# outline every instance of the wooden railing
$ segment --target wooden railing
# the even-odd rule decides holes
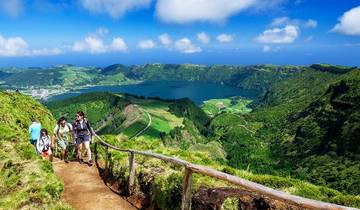
[[[192,173],[197,173],[219,179],[240,186],[245,189],[268,197],[277,200],[284,202],[284,203],[294,205],[298,207],[309,209],[349,210],[354,208],[347,207],[329,203],[314,200],[292,195],[281,191],[272,189],[268,187],[228,174],[215,170],[211,168],[191,163],[184,160],[159,154],[143,151],[128,149],[122,149],[107,143],[100,137],[96,135],[101,145],[105,147],[106,156],[105,157],[105,167],[108,167],[108,162],[109,154],[108,152],[109,148],[122,152],[125,152],[129,154],[129,182],[128,188],[131,193],[135,188],[135,155],[141,155],[158,159],[180,166],[184,166],[185,170],[183,181],[183,187],[181,209],[183,210],[187,210],[191,209],[191,195],[192,177]]]

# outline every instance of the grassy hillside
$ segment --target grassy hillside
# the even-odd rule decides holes
[[[293,176],[316,184],[325,185],[339,190],[357,195],[359,194],[360,168],[358,152],[359,126],[359,94],[360,70],[354,70],[340,74],[333,71],[320,71],[316,69],[309,69],[287,80],[274,84],[270,90],[252,104],[253,112],[237,117],[226,114],[222,114],[214,118],[211,125],[215,132],[216,138],[223,142],[229,164],[238,168],[248,167],[252,171],[257,172]]]
[[[303,181],[295,181],[306,185],[297,185],[301,191],[310,183],[334,189],[311,194],[315,188],[311,187],[302,195],[343,204],[358,206],[360,183],[359,135],[360,116],[359,112],[360,96],[360,71],[352,67],[333,66],[321,64],[308,67],[279,67],[275,66],[227,67],[215,66],[211,67],[192,65],[155,65],[135,66],[125,70],[120,66],[118,71],[116,65],[108,74],[123,74],[134,79],[167,79],[173,73],[176,80],[203,81],[211,77],[216,78],[213,82],[237,85],[237,81],[243,88],[270,88],[246,107],[251,108],[252,112],[235,112],[232,106],[244,108],[246,104],[223,99],[207,102],[203,107],[207,114],[188,99],[172,100],[149,99],[127,95],[115,96],[111,94],[110,98],[117,97],[121,101],[126,100],[128,104],[118,109],[114,109],[113,105],[103,105],[112,100],[107,99],[92,105],[91,99],[83,106],[81,100],[70,102],[76,107],[92,107],[98,125],[104,124],[103,115],[106,122],[101,134],[111,134],[110,139],[118,141],[120,146],[131,146],[141,149],[130,142],[137,142],[139,138],[129,139],[139,131],[146,127],[149,121],[146,112],[151,114],[153,122],[140,139],[164,150],[172,148],[175,154],[181,156],[188,152],[210,152],[211,159],[201,160],[210,164],[214,161],[220,166],[226,166],[229,171],[245,170],[254,174],[267,174],[273,178],[263,183],[271,186],[271,181],[279,177],[286,182],[292,177]],[[223,104],[225,111],[217,110],[219,102]],[[62,105],[66,107],[70,100]],[[122,133],[128,138],[121,138]],[[56,109],[52,109],[56,115]]]
[[[295,66],[284,66],[262,65],[247,66],[217,65],[209,66],[185,64],[181,65],[161,64],[149,64],[142,66],[132,66],[127,73],[126,76],[131,79],[138,80],[170,80],[193,81],[198,81],[222,84],[233,86],[246,89],[260,90],[261,91],[266,90],[270,85],[279,80],[290,77],[305,70],[307,68]]]
[[[60,197],[63,190],[63,186],[60,180],[55,175],[50,162],[41,160],[35,152],[34,148],[29,142],[28,127],[31,123],[30,117],[36,117],[46,129],[51,129],[54,124],[54,120],[50,112],[37,102],[30,98],[20,94],[0,92],[0,163],[0,209],[70,209],[60,201]]]
[[[45,104],[52,112],[56,120],[62,116],[68,117],[68,121],[72,122],[75,118],[75,116],[78,111],[82,111],[84,112],[94,128],[98,128],[105,123],[105,119],[111,120],[115,118],[121,122],[122,122],[123,118],[120,114],[125,107],[132,102],[127,100],[123,96],[107,93],[92,93],[88,94],[84,94],[80,96],[71,98],[61,101],[56,101]]]
[[[90,84],[98,78],[96,74],[100,71],[96,68],[76,67],[68,65],[60,66],[48,68],[28,69],[13,73],[10,71],[12,74],[4,79],[6,85],[13,87],[23,88],[34,87],[41,87],[43,88],[53,86],[58,86],[67,87],[71,86],[73,87]]]
[[[328,85],[319,85],[325,82],[329,84],[338,80],[337,76],[330,73],[309,70],[292,79],[293,81],[280,83],[260,100],[258,100],[254,111],[250,113],[221,113],[210,119],[202,110],[187,99],[179,100],[170,100],[148,99],[134,96],[104,93],[85,94],[74,98],[59,102],[53,102],[47,105],[53,111],[55,116],[64,113],[78,111],[73,107],[91,107],[93,114],[88,115],[92,122],[103,122],[100,118],[106,118],[105,125],[100,131],[110,143],[126,148],[132,148],[142,150],[148,150],[167,155],[179,157],[197,163],[209,166],[268,186],[295,194],[315,199],[346,205],[360,207],[360,197],[348,189],[340,189],[342,192],[323,186],[324,185],[332,186],[325,182],[314,184],[297,179],[293,179],[289,175],[315,183],[315,181],[301,176],[293,169],[283,161],[283,154],[273,147],[278,144],[280,137],[285,137],[283,131],[288,122],[289,117],[302,107],[306,107],[321,96],[323,89],[326,93]],[[177,171],[160,161],[137,157],[137,162],[146,164],[139,164],[138,175],[139,185],[147,183],[143,188],[151,190],[142,193],[151,193],[159,206],[165,209],[175,209],[179,203],[175,202],[181,191],[181,171]],[[112,172],[117,180],[126,180],[127,173],[126,169],[127,155],[114,152],[111,159]],[[201,186],[214,187],[229,185],[196,175],[194,192]],[[148,130],[139,137],[133,137],[137,132],[147,126],[148,120],[146,112],[151,115],[153,122]],[[290,152],[290,145],[279,145],[279,149]],[[299,85],[286,95],[291,84]],[[298,95],[292,100],[288,99],[292,92]],[[304,80],[312,81],[315,86],[307,84]],[[311,92],[318,95],[309,95],[310,87],[315,89]],[[324,170],[325,176],[331,176],[328,170]],[[209,132],[204,134],[201,129]],[[313,170],[318,166],[312,165]],[[318,173],[316,179],[320,180]],[[156,170],[157,176],[153,177]]]
[[[81,110],[85,112],[90,121],[100,134],[103,133],[119,135],[124,135],[124,137],[131,138],[137,134],[141,130],[145,128],[149,122],[149,118],[147,114],[148,112],[151,117],[151,125],[143,135],[158,137],[171,133],[169,132],[176,127],[183,127],[183,118],[172,113],[169,107],[180,102],[178,101],[169,101],[154,99],[146,99],[139,97],[123,94],[99,93],[91,93],[89,94],[83,94],[79,96],[65,100],[51,102],[46,105],[53,113],[56,118],[63,116],[68,116],[69,119],[72,120],[77,111]],[[192,104],[197,110],[201,110],[193,104]]]
[[[279,139],[274,148],[285,148],[281,150],[273,149],[284,157],[284,164],[292,164],[292,170],[299,176],[307,179],[319,184],[325,184],[334,188],[355,194],[360,194],[360,141],[360,70],[354,70],[338,78],[328,86],[322,95],[300,111],[293,114],[288,118],[284,131],[284,137]]]
[[[105,141],[122,148],[129,148],[150,151],[170,156],[178,157],[191,162],[200,164],[256,182],[270,187],[305,197],[349,206],[360,207],[360,196],[348,195],[326,187],[313,185],[307,182],[287,177],[283,177],[270,175],[262,175],[243,170],[235,169],[224,164],[224,151],[219,153],[221,146],[217,142],[212,142],[205,144],[199,144],[195,147],[189,149],[183,150],[176,146],[166,146],[158,139],[151,138],[144,136],[130,140],[120,141],[115,136],[109,135],[104,135]],[[148,196],[152,198],[158,207],[162,209],[179,209],[181,199],[183,171],[179,168],[156,159],[140,156],[136,156],[137,167],[136,180],[138,193],[141,197]],[[128,179],[128,154],[117,152],[111,150],[110,166],[113,180],[121,180],[120,186],[125,186]],[[224,182],[211,178],[194,174],[192,191],[194,195],[201,186],[210,189],[220,187],[234,187]],[[104,151],[99,147],[100,159],[104,157]],[[123,188],[119,188],[120,192],[126,194],[123,190]],[[230,207],[224,204],[224,209],[229,209]]]

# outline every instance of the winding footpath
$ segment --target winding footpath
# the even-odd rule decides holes
[[[147,114],[148,118],[148,123],[146,127],[138,132],[139,133],[136,133],[134,137],[131,138],[137,137],[144,133],[151,125],[152,123],[152,118],[148,111],[147,111],[143,109],[140,110],[144,112]]]
[[[75,209],[80,210],[136,210],[136,208],[129,203],[118,195],[113,192],[106,186],[101,178],[97,169],[95,165],[90,167],[86,164],[81,165],[77,162],[71,162],[67,164],[62,161],[55,159],[53,163],[53,167],[56,174],[60,177],[64,184],[65,188],[63,195],[63,199],[68,203]]]

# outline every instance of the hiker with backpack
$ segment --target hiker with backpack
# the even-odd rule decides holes
[[[95,133],[90,125],[89,121],[86,118],[84,112],[80,111],[76,113],[76,119],[73,125],[73,129],[74,137],[77,147],[77,157],[79,161],[80,165],[81,164],[83,163],[82,154],[82,148],[85,147],[88,159],[88,165],[91,166],[93,165],[93,161],[91,158],[90,142],[92,138],[92,136],[96,134]]]
[[[67,148],[69,144],[69,141],[72,135],[73,128],[71,124],[67,122],[65,117],[61,117],[58,121],[57,124],[54,129],[54,141],[52,142],[56,142],[56,146],[61,149],[60,158],[60,159],[65,161],[65,163],[68,163],[67,156],[67,152],[68,152]]]
[[[45,129],[41,129],[40,137],[38,139],[36,143],[36,147],[38,152],[41,156],[44,159],[48,157],[51,162],[53,160],[53,156],[52,147],[51,149],[52,142],[50,136],[48,135],[48,131]]]

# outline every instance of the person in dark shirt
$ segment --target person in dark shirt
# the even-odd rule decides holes
[[[86,118],[84,112],[80,111],[76,113],[76,119],[73,125],[73,130],[75,142],[77,146],[77,156],[80,164],[84,163],[83,162],[82,153],[82,149],[84,146],[87,154],[88,161],[88,165],[91,166],[93,165],[93,161],[91,157],[90,142],[92,138],[93,135],[96,135],[91,127],[89,122]]]

